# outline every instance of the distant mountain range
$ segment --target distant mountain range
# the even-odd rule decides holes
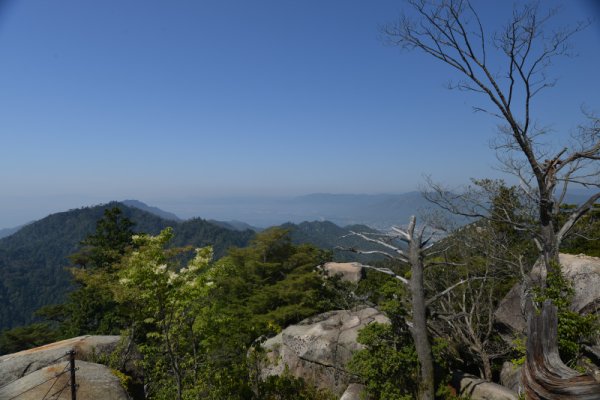
[[[124,215],[135,223],[134,231],[155,234],[170,225],[174,230],[173,246],[201,246],[212,245],[217,258],[223,256],[229,247],[245,247],[256,234],[250,225],[236,221],[209,221],[197,218],[183,221],[172,214],[138,201],[129,200],[125,203],[114,202],[103,205],[72,210],[54,214],[24,226],[5,238],[0,238],[0,330],[33,322],[33,312],[43,306],[62,302],[73,287],[71,277],[65,267],[69,265],[68,256],[80,249],[80,242],[95,229],[96,222],[101,218],[105,209],[116,206],[122,209]],[[373,232],[368,226],[358,225],[342,228],[328,221],[314,221],[297,224],[287,223],[281,226],[289,230],[292,242],[296,244],[309,243],[326,250],[332,250],[336,260],[365,260],[353,253],[334,250],[338,246],[348,248],[356,247],[369,248],[357,238],[349,236],[350,231]]]
[[[395,225],[406,225],[410,216],[428,214],[437,207],[424,199],[419,191],[400,194],[312,194],[294,197],[245,197],[197,198],[160,203],[160,208],[150,206],[138,200],[124,200],[123,204],[143,210],[168,220],[179,221],[199,216],[224,228],[239,230],[249,229],[258,231],[264,228],[289,222],[297,224],[306,221],[330,221],[340,226],[361,224],[378,229],[387,229]],[[591,194],[590,190],[572,189],[567,196],[566,203],[581,204]],[[0,229],[0,238],[15,232],[18,228]],[[468,222],[457,219],[458,224]]]
[[[136,200],[126,200],[119,202],[127,206],[136,208],[142,210],[160,217],[166,220],[175,221],[179,222],[183,220],[179,218],[179,217],[172,213],[163,210],[157,207],[150,206],[140,201]]]
[[[386,229],[393,225],[405,225],[411,215],[417,215],[433,206],[422,197],[421,192],[410,192],[402,194],[381,194],[377,195],[355,194],[313,194],[295,197],[239,197],[217,198],[200,198],[171,203],[164,206],[180,216],[187,216],[200,215],[204,218],[220,221],[235,220],[244,222],[254,227],[265,227],[277,225],[288,222],[295,223],[300,223],[304,221],[330,221],[339,226],[361,224],[380,229]]]
[[[117,202],[99,206],[83,208],[54,214],[25,226],[11,235],[0,240],[0,319],[0,329],[32,322],[32,312],[44,305],[62,302],[72,287],[70,274],[64,269],[69,263],[67,257],[79,249],[81,241],[95,230],[96,223],[102,216],[107,207],[119,206],[123,211],[124,215],[135,223],[134,230],[154,234],[171,225],[174,229],[173,246],[191,245],[197,247],[212,245],[217,257],[224,255],[227,249],[232,246],[244,247],[254,235],[253,230],[236,231],[219,226],[198,218],[180,222],[165,219],[146,211]]]
[[[26,225],[23,225],[19,226],[11,228],[6,228],[0,229],[0,239],[11,235],[15,233],[19,230]]]
[[[217,257],[224,255],[230,246],[246,246],[261,226],[280,225],[289,231],[293,243],[308,243],[332,251],[336,260],[365,260],[352,253],[334,249],[338,247],[371,249],[357,237],[349,235],[351,230],[365,232],[378,228],[386,229],[391,225],[405,225],[411,215],[426,209],[429,205],[418,192],[399,195],[342,195],[318,194],[282,199],[231,199],[221,202],[216,201],[195,203],[199,210],[207,210],[206,216],[217,219],[206,220],[198,218],[183,220],[173,213],[134,200],[72,210],[54,214],[40,220],[16,228],[0,230],[0,255],[0,330],[33,321],[32,312],[44,305],[61,302],[72,287],[70,276],[64,267],[68,265],[67,256],[78,250],[82,239],[94,231],[96,221],[102,217],[105,208],[117,205],[135,224],[135,231],[155,234],[169,225],[174,228],[173,246],[191,245],[197,247],[213,245]],[[585,197],[583,192],[570,195],[569,202],[576,203]]]

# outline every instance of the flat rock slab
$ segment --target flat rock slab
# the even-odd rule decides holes
[[[16,380],[42,368],[55,364],[60,361],[68,360],[67,353],[72,350],[76,351],[75,358],[79,360],[85,360],[92,361],[96,355],[107,355],[113,352],[117,347],[121,338],[120,336],[93,336],[87,335],[73,338],[53,343],[43,346],[6,355],[0,357],[0,386]]]
[[[0,399],[37,400],[43,399],[66,400],[71,399],[71,391],[69,367],[69,362],[65,361],[42,368],[0,388]],[[80,361],[76,361],[76,380],[77,385],[76,394],[78,400],[128,400],[129,397],[116,376],[111,373],[110,369],[102,365]]]

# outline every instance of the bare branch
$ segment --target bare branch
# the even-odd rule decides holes
[[[571,214],[567,220],[563,225],[557,234],[557,239],[559,244],[569,232],[580,218],[592,208],[597,200],[600,199],[600,192],[599,192],[588,198],[588,200],[579,207]]]
[[[462,285],[471,281],[486,279],[483,277],[472,277],[474,278],[463,279],[457,282],[441,292],[438,293],[431,298],[426,301],[426,305],[428,306],[435,302],[453,290]]]
[[[372,238],[368,236],[364,233],[362,233],[351,231],[351,234],[359,237],[368,242],[377,244],[389,249],[393,251],[398,256],[403,258],[406,259],[408,258],[404,251],[399,248],[384,241],[377,239]]]
[[[397,256],[392,255],[384,251],[376,250],[362,250],[354,248],[349,248],[337,246],[334,248],[337,250],[346,251],[358,254],[365,255],[380,255],[385,257],[389,259],[395,259]]]
[[[371,269],[391,276],[397,279],[401,282],[406,285],[409,285],[409,280],[395,273],[391,270],[388,268],[384,268],[367,265],[362,264],[363,268]]]

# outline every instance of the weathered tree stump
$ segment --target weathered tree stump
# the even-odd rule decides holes
[[[537,400],[600,400],[600,384],[590,375],[580,373],[567,367],[560,358],[558,348],[557,308],[549,300],[543,303],[541,314],[531,312],[528,319],[527,357],[522,376],[522,381],[526,399]]]

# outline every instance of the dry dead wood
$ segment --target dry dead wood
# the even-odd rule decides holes
[[[537,400],[600,400],[600,384],[590,375],[580,373],[566,366],[559,357],[558,347],[557,308],[549,301],[545,301],[540,314],[532,310],[528,323],[527,358],[522,377],[526,399]]]

